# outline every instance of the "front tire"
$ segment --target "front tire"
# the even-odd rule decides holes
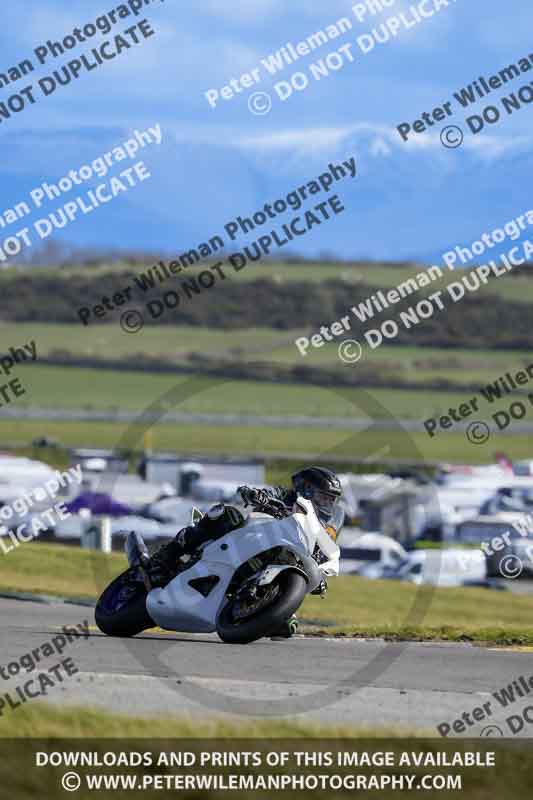
[[[278,575],[274,582],[279,585],[279,594],[272,603],[250,618],[239,620],[234,617],[234,611],[235,599],[230,600],[221,610],[217,623],[217,633],[224,642],[235,644],[247,644],[269,635],[281,628],[300,606],[307,592],[307,582],[303,575],[292,570],[285,570]]]
[[[98,627],[104,634],[117,637],[131,637],[147,629],[155,627],[155,624],[149,615],[146,606],[147,591],[143,583],[131,580],[132,574],[136,571],[135,568],[126,571],[113,580],[100,596],[95,609],[95,620]]]

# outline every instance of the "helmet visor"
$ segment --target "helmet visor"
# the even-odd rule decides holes
[[[312,501],[315,511],[320,521],[324,524],[329,524],[339,503],[340,498],[338,496],[316,489],[313,492]]]

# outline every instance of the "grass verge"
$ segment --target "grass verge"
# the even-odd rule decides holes
[[[106,575],[118,574],[125,569],[126,564],[125,557],[120,553],[107,555],[98,552],[84,550],[80,548],[51,544],[25,544],[10,552],[0,555],[0,590],[7,591],[29,592],[54,595],[67,598],[76,598],[83,597],[95,599],[99,593],[96,583],[96,577],[101,574]]]
[[[35,701],[17,709],[16,718],[9,715],[0,718],[0,737],[45,738],[116,738],[167,738],[303,738],[377,736],[400,736],[407,732],[395,733],[386,729],[370,730],[359,727],[341,726],[326,727],[321,725],[305,722],[277,720],[242,720],[230,718],[200,720],[195,716],[171,717],[160,716],[138,717],[86,708],[72,708],[56,707]],[[13,725],[12,719],[16,719],[16,729]]]
[[[263,797],[296,796],[329,800],[355,790],[355,775],[366,781],[379,781],[381,776],[410,776],[411,786],[425,789],[424,796],[431,800],[443,797],[443,783],[433,783],[432,774],[442,781],[448,776],[453,779],[454,792],[475,800],[490,797],[506,799],[527,797],[533,780],[533,767],[527,745],[514,747],[507,741],[438,740],[382,731],[319,727],[308,723],[262,722],[202,722],[195,719],[130,718],[83,709],[55,710],[34,704],[19,711],[16,738],[0,738],[0,783],[9,789],[8,796],[14,800],[32,800],[36,797],[52,800],[66,796],[60,782],[68,771],[72,779],[71,766],[36,766],[38,753],[87,753],[105,766],[75,767],[74,778],[80,777],[80,788],[75,797],[85,800],[95,796],[95,787],[90,788],[86,777],[117,781],[123,776],[132,781],[136,789],[143,789],[143,797],[162,797],[156,778],[171,782],[163,796],[171,796],[176,789],[172,782],[177,775],[207,776],[216,775],[226,780],[232,775],[256,781],[269,775],[293,775],[296,780],[319,775],[335,781],[334,785],[315,783],[312,788],[260,791]],[[360,754],[376,753],[375,766],[362,767],[342,766],[343,753],[353,758],[354,750]],[[97,792],[99,797],[131,798],[131,788],[101,784]],[[416,759],[430,753],[434,759],[437,752],[446,753],[451,767],[418,766]],[[222,754],[250,753],[250,766],[221,766]],[[223,788],[185,791],[185,797],[221,798],[230,796]],[[194,766],[169,766],[169,759],[181,752],[191,754]],[[392,799],[398,796],[398,787],[387,778],[378,796]],[[460,766],[476,750],[483,764],[495,758],[495,766]],[[123,766],[122,753],[144,754],[139,758],[143,766]],[[268,753],[287,753],[284,767],[269,766]],[[257,797],[258,793],[248,785],[237,794],[245,800]],[[351,783],[346,789],[339,788],[338,775],[346,776]],[[316,753],[328,753],[331,760],[319,765]],[[392,766],[385,766],[383,752],[392,754]],[[307,765],[295,755],[303,752],[310,753]],[[363,790],[362,796],[369,797],[376,792]],[[0,737],[4,736],[4,723],[0,720]]]

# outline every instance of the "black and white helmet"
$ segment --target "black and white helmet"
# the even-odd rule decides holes
[[[337,534],[342,526],[343,513],[339,503],[342,493],[342,489],[340,481],[336,474],[327,468],[316,466],[312,466],[301,470],[292,476],[292,485],[297,494],[311,501],[319,520],[327,527],[332,526]]]

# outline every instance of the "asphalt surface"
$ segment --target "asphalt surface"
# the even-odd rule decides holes
[[[437,726],[447,721],[450,725],[466,711],[470,722],[454,734],[466,736],[499,735],[494,726],[507,736],[513,735],[506,719],[530,706],[531,723],[526,721],[518,735],[533,737],[533,687],[529,697],[521,685],[523,696],[504,708],[493,694],[523,675],[527,682],[533,671],[531,652],[477,648],[467,645],[424,643],[389,644],[380,641],[301,637],[287,641],[265,640],[246,646],[225,645],[215,636],[149,633],[128,640],[105,637],[94,628],[93,609],[75,605],[26,602],[0,598],[0,664],[3,668],[58,635],[62,626],[90,621],[90,634],[70,642],[60,657],[56,652],[37,666],[42,671],[55,666],[63,658],[71,658],[79,672],[48,689],[46,702],[96,707],[128,714],[186,715],[201,719],[230,715],[242,718],[277,718],[400,730],[438,735]],[[3,696],[37,675],[22,671],[10,680],[0,679]],[[476,721],[470,712],[488,703],[483,718]],[[17,714],[17,709],[4,708],[4,714]]]
[[[395,430],[400,423],[406,430],[425,431],[423,424],[416,420],[399,420],[358,418],[352,417],[322,417],[298,415],[255,415],[212,413],[191,413],[169,411],[162,417],[159,411],[156,415],[156,421],[160,424],[206,424],[220,426],[255,426],[282,428],[309,427],[313,428],[364,431],[368,429],[370,424],[376,429]],[[122,409],[106,409],[100,410],[84,409],[43,408],[31,406],[29,407],[3,408],[0,412],[0,418],[25,419],[55,421],[99,421],[132,423],[138,420],[141,411],[126,411]]]

